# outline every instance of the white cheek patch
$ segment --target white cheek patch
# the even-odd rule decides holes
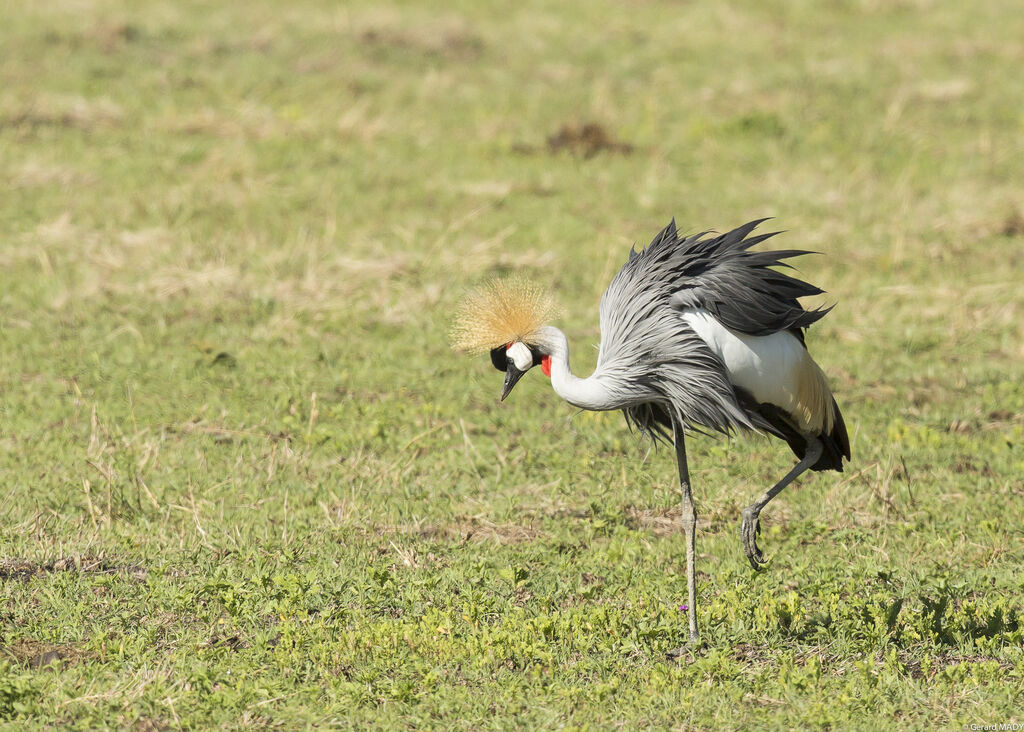
[[[533,364],[533,357],[528,347],[524,343],[516,341],[507,351],[507,354],[514,364],[517,369],[524,372],[529,370]]]

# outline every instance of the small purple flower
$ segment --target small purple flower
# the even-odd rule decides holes
[[[682,611],[688,611],[689,607],[685,604],[683,604],[679,606],[679,610]]]

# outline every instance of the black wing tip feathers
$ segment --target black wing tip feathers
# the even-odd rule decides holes
[[[851,448],[848,434],[842,414],[834,398],[831,403],[834,413],[834,424],[831,432],[819,436],[825,447],[823,454],[812,470],[819,471],[832,469],[838,472],[844,472],[843,459],[851,460]]]

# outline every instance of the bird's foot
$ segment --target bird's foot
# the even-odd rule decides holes
[[[741,531],[741,540],[744,551],[752,567],[756,570],[760,569],[760,565],[765,564],[765,559],[763,554],[757,545],[756,539],[760,531],[760,527],[758,513],[748,508],[741,513],[743,517]]]
[[[703,646],[701,639],[697,636],[691,635],[690,640],[682,646],[671,650],[666,653],[667,658],[673,660],[677,660],[687,656],[693,657]]]

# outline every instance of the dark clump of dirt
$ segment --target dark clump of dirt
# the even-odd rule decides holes
[[[1018,210],[1013,210],[1005,219],[1000,230],[1001,234],[1008,237],[1020,236],[1024,235],[1024,215]]]
[[[615,139],[602,125],[593,122],[580,125],[565,124],[554,134],[547,137],[547,146],[549,151],[553,153],[564,151],[586,158],[590,158],[602,152],[629,154],[633,152],[633,146]]]
[[[147,571],[139,565],[119,563],[108,557],[65,557],[49,562],[36,562],[14,559],[0,561],[0,582],[14,579],[25,580],[35,577],[58,572],[73,571],[96,574],[124,574],[139,579],[145,577]]]
[[[951,467],[952,471],[958,474],[974,474],[989,477],[995,477],[996,473],[987,463],[981,460],[976,460],[968,457],[960,456],[953,462]]]
[[[7,646],[0,646],[0,658],[7,658],[30,669],[39,669],[76,661],[83,657],[83,653],[71,644],[52,644],[30,639],[16,641]]]
[[[210,647],[217,647],[226,648],[232,651],[236,651],[247,648],[251,645],[247,640],[238,634],[214,633],[207,642],[206,645]]]

